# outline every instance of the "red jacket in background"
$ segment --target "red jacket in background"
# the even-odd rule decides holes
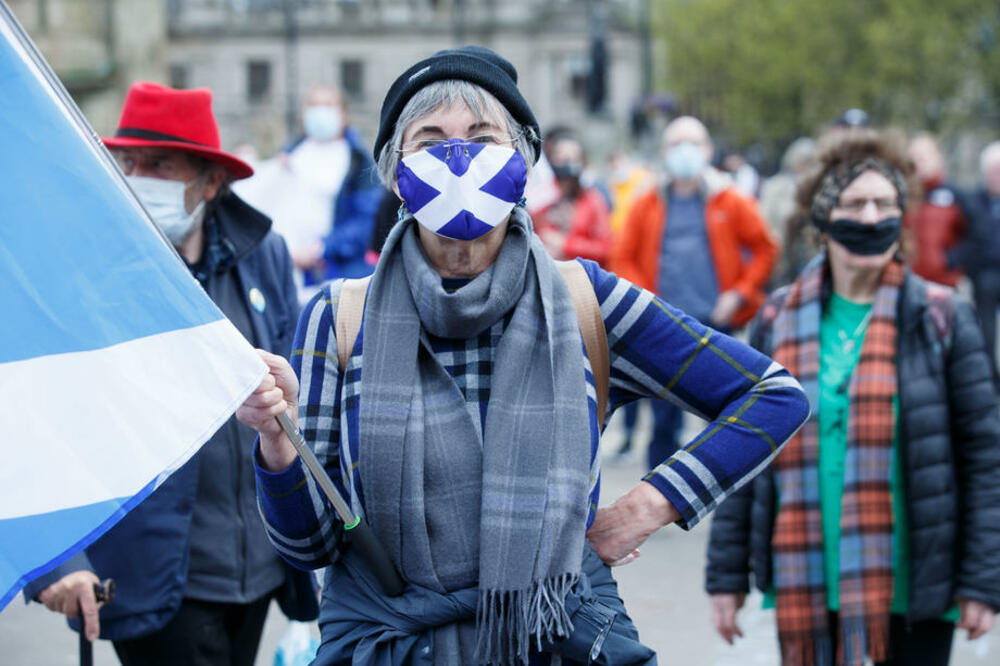
[[[911,231],[914,248],[912,254],[912,268],[915,273],[928,280],[949,286],[955,287],[963,274],[959,268],[949,267],[947,253],[964,238],[967,227],[965,217],[954,192],[949,186],[927,187],[927,193],[921,205],[907,214],[905,218],[905,226]]]
[[[605,267],[610,254],[611,236],[608,206],[600,192],[592,188],[583,188],[578,196],[572,203],[572,212],[566,227],[556,219],[561,211],[569,202],[560,200],[543,208],[532,216],[536,232],[540,237],[550,231],[567,233],[561,256],[554,256],[556,260],[571,259],[577,257],[593,260]]]

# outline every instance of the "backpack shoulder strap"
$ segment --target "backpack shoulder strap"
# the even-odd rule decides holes
[[[345,280],[342,286],[335,321],[335,332],[338,348],[338,360],[341,373],[345,370],[359,332],[361,327],[368,286],[371,280],[371,275],[363,278]]]
[[[598,421],[599,428],[603,425],[609,390],[610,361],[606,331],[599,304],[592,284],[584,268],[577,260],[555,261],[569,290],[592,369],[595,383]]]

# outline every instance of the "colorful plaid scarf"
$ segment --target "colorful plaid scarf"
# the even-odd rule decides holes
[[[836,638],[836,664],[863,665],[866,652],[875,663],[888,657],[889,614],[893,590],[892,553],[893,519],[890,486],[890,476],[895,420],[892,401],[897,392],[896,352],[897,346],[896,308],[904,273],[903,265],[895,260],[883,271],[859,358],[849,384],[850,406],[841,517],[839,634]],[[783,663],[787,666],[824,666],[834,663],[824,582],[824,561],[819,492],[818,465],[819,328],[822,316],[822,293],[827,259],[822,253],[808,265],[790,289],[787,300],[774,325],[774,359],[799,379],[811,403],[812,415],[773,463],[780,502],[772,542],[778,627]]]

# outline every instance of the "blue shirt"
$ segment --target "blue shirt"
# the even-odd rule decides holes
[[[701,194],[681,196],[669,191],[658,283],[658,295],[664,300],[704,323],[708,323],[718,295],[715,267],[712,260],[706,229],[704,199]]]

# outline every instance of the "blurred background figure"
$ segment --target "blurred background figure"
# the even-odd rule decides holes
[[[967,202],[969,228],[966,241],[953,254],[954,262],[964,269],[972,283],[976,308],[986,342],[987,350],[993,362],[994,374],[996,379],[997,309],[1000,304],[1000,140],[986,146],[980,154],[981,186],[970,195]]]
[[[607,189],[611,200],[610,226],[613,239],[617,238],[623,231],[627,217],[638,197],[656,184],[655,175],[627,151],[620,150],[613,153],[608,160]]]
[[[667,174],[667,183],[642,195],[634,204],[613,253],[611,269],[624,278],[652,292],[706,324],[728,333],[747,323],[764,299],[763,289],[777,258],[778,248],[753,202],[738,192],[727,175],[709,166],[713,145],[706,127],[696,117],[684,116],[674,120],[665,128],[662,153]],[[648,454],[651,467],[657,465],[675,450],[683,412],[671,403],[657,400],[654,404],[654,431]]]
[[[374,174],[374,164],[358,133],[347,124],[347,115],[340,91],[329,84],[311,87],[304,99],[302,118],[304,134],[296,138],[275,158],[259,164],[256,176],[238,189],[242,196],[272,217],[276,230],[286,238],[295,265],[300,301],[306,301],[324,280],[342,277],[353,278],[370,274],[373,267],[366,257],[373,234],[375,213],[383,192]]]
[[[611,240],[608,205],[603,194],[595,188],[586,186],[581,182],[586,164],[583,146],[574,131],[560,130],[558,134],[545,142],[545,152],[559,190],[559,199],[534,214],[535,231],[542,240],[551,256],[558,260],[580,257],[605,265],[609,255]]]
[[[733,179],[734,186],[745,196],[751,198],[757,198],[760,185],[760,176],[756,168],[748,162],[744,156],[737,152],[730,152],[723,158],[722,167]]]
[[[815,143],[810,137],[799,137],[790,144],[783,154],[779,172],[766,179],[761,186],[759,201],[761,212],[769,224],[772,233],[783,248],[770,283],[776,286],[789,283],[813,255],[815,250],[802,233],[801,226],[809,221],[796,217],[796,187],[798,179],[813,166],[815,154]]]
[[[907,207],[912,175],[904,141],[865,127],[828,134],[819,151],[819,168],[800,183],[798,202],[820,230],[825,250],[811,261],[792,285],[775,292],[761,309],[750,343],[792,371],[810,397],[812,416],[763,474],[718,509],[711,531],[706,576],[714,626],[728,643],[741,634],[735,618],[748,590],[751,571],[768,607],[775,607],[783,665],[823,664],[917,666],[943,666],[948,663],[956,620],[975,639],[991,629],[1000,600],[1000,419],[981,334],[971,307],[951,290],[911,274],[898,251],[902,216]]]
[[[952,287],[956,287],[963,275],[961,269],[953,264],[954,259],[951,255],[965,235],[967,226],[964,213],[959,204],[956,190],[945,183],[947,175],[945,161],[935,137],[927,132],[915,136],[910,142],[908,151],[915,167],[915,175],[923,190],[923,197],[919,204],[906,215],[904,226],[912,233],[911,266],[913,271],[925,279]]]
[[[842,113],[837,119],[834,127],[844,129],[848,128],[865,127],[870,126],[870,116],[865,110],[858,108],[849,108]]]
[[[612,238],[612,244],[616,243],[624,230],[625,222],[637,199],[643,194],[656,185],[655,176],[628,152],[624,150],[620,150],[610,155],[607,183],[612,204],[611,208],[610,223]],[[635,401],[622,406],[624,440],[615,455],[618,460],[623,461],[632,452],[638,417],[639,405],[644,401]]]

